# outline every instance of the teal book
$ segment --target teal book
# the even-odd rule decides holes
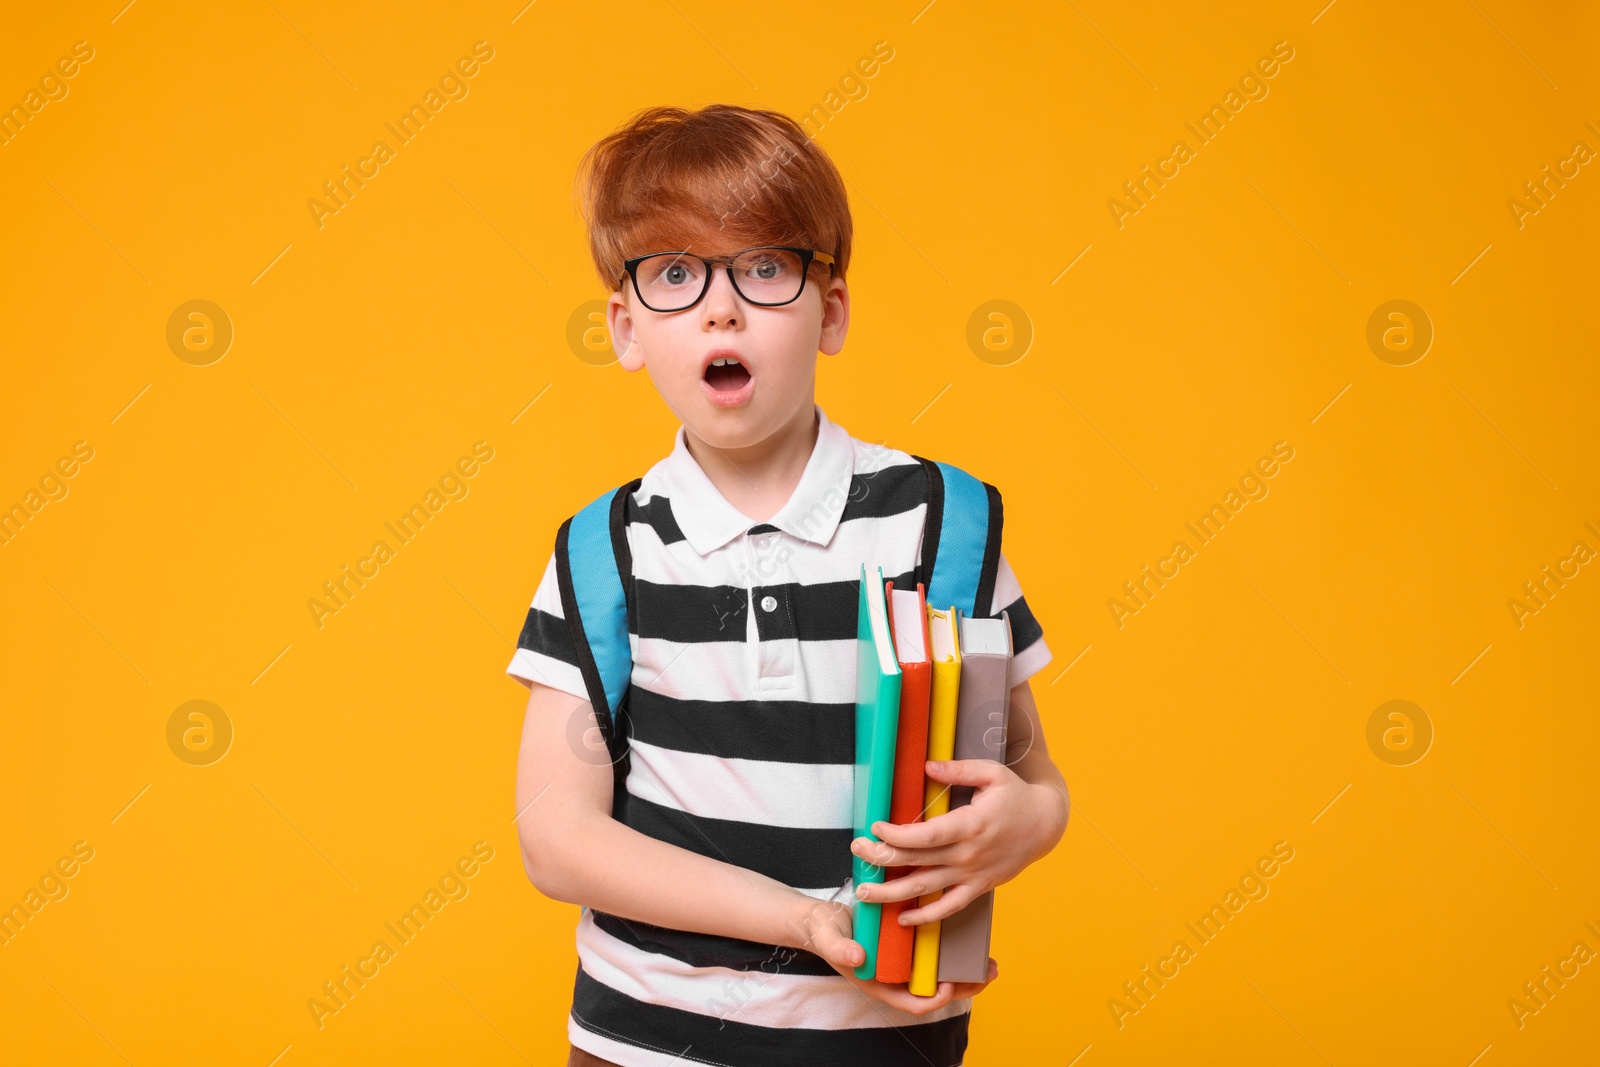
[[[853,813],[854,835],[879,840],[869,829],[875,821],[889,821],[900,701],[901,674],[891,636],[882,569],[862,566],[858,614],[855,758],[853,784]],[[855,899],[853,905],[853,937],[865,950],[865,961],[853,971],[858,978],[872,979],[876,976],[882,904]],[[851,853],[853,885],[885,881],[885,869]]]

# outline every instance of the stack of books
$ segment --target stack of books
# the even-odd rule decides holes
[[[935,817],[971,801],[972,786],[948,786],[925,776],[924,760],[977,759],[1004,761],[1012,642],[1009,618],[977,619],[926,602],[924,586],[896,590],[879,569],[862,568],[859,600],[853,834],[879,840],[870,828],[874,822],[911,823]],[[937,901],[940,891],[909,901],[878,903],[856,900],[853,906],[853,938],[865,948],[865,961],[853,971],[858,978],[907,984],[913,994],[932,996],[939,981],[982,982],[987,974],[993,906],[993,889],[944,920],[906,927],[898,922],[901,912]],[[912,868],[877,866],[853,855],[853,883],[881,882],[911,873]]]

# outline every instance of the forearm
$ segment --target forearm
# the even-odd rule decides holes
[[[526,871],[533,884],[548,897],[656,926],[792,947],[805,945],[804,924],[817,902],[774,879],[645,835],[612,818],[613,769],[591,743],[600,734],[590,702],[535,683],[530,694],[517,770],[517,826]]]
[[[1066,785],[1062,776],[1047,753],[1035,749],[1029,751],[1010,766],[1023,781],[1036,788],[1043,827],[1040,846],[1027,862],[1032,863],[1052,850],[1065,831],[1069,815],[1070,804]]]
[[[1032,785],[1047,786],[1057,793],[1065,800],[1067,792],[1063,777],[1047,753],[1034,749],[1030,749],[1016,758],[1008,753],[1009,765],[1022,779]]]
[[[547,896],[625,918],[673,929],[705,933],[788,947],[805,947],[811,926],[806,914],[818,902],[768,876],[650,837],[600,812],[571,812],[558,827],[544,826],[531,841],[532,831],[523,829],[523,845],[537,887]]]
[[[1013,689],[1011,696],[1011,735],[1008,739],[1006,763],[1017,776],[1030,785],[1038,802],[1041,833],[1036,847],[1026,862],[1032,863],[1052,850],[1065,831],[1070,809],[1068,791],[1063,777],[1051,758],[1045,739],[1041,716],[1029,684],[1024,682]]]

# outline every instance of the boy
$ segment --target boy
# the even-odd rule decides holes
[[[578,666],[581,633],[570,633],[554,556],[544,572],[508,673],[530,686],[517,778],[518,829],[529,879],[548,897],[581,905],[568,1064],[657,1065],[699,1063],[738,1067],[958,1067],[966,1047],[970,999],[999,974],[992,958],[985,983],[939,983],[934,997],[853,976],[864,950],[851,938],[851,856],[919,870],[860,890],[873,902],[944,894],[903,914],[907,925],[942,919],[1050,851],[1066,828],[1066,787],[1048,755],[1028,681],[1051,657],[1003,554],[991,602],[1011,618],[1014,647],[1007,761],[928,762],[930,778],[977,789],[971,804],[922,823],[876,826],[883,843],[851,837],[857,601],[860,565],[879,566],[902,589],[917,578],[930,475],[907,453],[861,443],[826,418],[814,400],[817,352],[839,353],[848,327],[851,224],[843,179],[795,121],[773,112],[714,105],[698,111],[648,109],[591,148],[580,170],[592,256],[610,293],[608,329],[624,370],[643,369],[681,424],[672,453],[649,469],[623,505],[631,685],[616,724],[628,741],[625,765],[592,741],[600,725]]]

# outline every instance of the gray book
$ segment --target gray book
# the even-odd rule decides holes
[[[977,619],[958,617],[961,663],[953,759],[992,759],[1004,763],[1009,705],[1009,666],[1013,650],[1009,617],[1003,611],[999,619]],[[994,890],[989,890],[941,922],[938,981],[982,982],[987,976],[994,897]],[[971,802],[974,786],[951,786],[950,810]]]

